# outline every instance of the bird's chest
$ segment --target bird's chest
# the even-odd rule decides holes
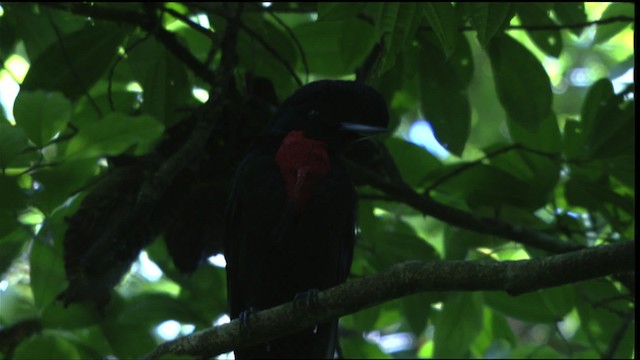
[[[275,160],[284,185],[288,201],[293,203],[296,208],[296,212],[301,211],[306,205],[315,189],[317,184],[323,180],[329,173],[331,169],[331,163],[326,143],[321,141],[307,138],[302,131],[291,131],[283,140],[275,156]]]

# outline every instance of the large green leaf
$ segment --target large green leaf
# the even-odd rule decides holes
[[[31,288],[33,293],[35,305],[40,309],[47,307],[64,288],[66,284],[66,280],[61,250],[61,247],[55,247],[38,240],[33,240],[30,258],[30,270]]]
[[[507,316],[533,323],[554,323],[561,320],[566,313],[566,308],[550,307],[550,303],[545,294],[545,290],[543,290],[516,296],[510,296],[503,292],[485,292],[484,295],[485,302],[493,309]]]
[[[488,48],[488,51],[494,76],[495,85],[499,100],[507,113],[509,121],[516,122],[526,130],[535,131],[546,118],[551,114],[552,97],[550,79],[542,65],[531,52],[520,43],[507,35],[494,37]]]
[[[87,327],[98,323],[102,320],[99,312],[93,304],[85,304],[75,303],[65,306],[60,302],[53,302],[46,306],[42,312],[41,319],[43,326],[47,328],[66,329],[70,330],[87,328]]]
[[[29,139],[35,143],[38,147],[42,147],[48,143],[56,134],[64,130],[71,117],[71,103],[59,92],[47,92],[39,90],[34,92],[22,91],[17,96],[14,106],[14,114],[17,125],[24,129]]]
[[[473,342],[472,349],[473,355],[477,357],[490,357],[486,355],[497,356],[497,358],[508,357],[508,346],[515,346],[517,342],[515,335],[508,322],[506,317],[484,306],[483,313],[483,327],[480,333]]]
[[[498,2],[473,2],[469,8],[471,12],[471,22],[474,28],[477,32],[477,37],[482,47],[486,47],[490,43],[492,39],[506,28],[515,14],[515,7],[513,3],[507,2],[502,3]]]
[[[147,40],[134,49],[128,58],[134,75],[143,88],[143,95],[142,108],[143,112],[151,115],[168,127],[176,123],[185,116],[184,109],[191,96],[191,91],[184,66],[173,54],[155,40]]]
[[[635,212],[635,206],[633,197],[629,196],[623,196],[613,191],[608,182],[594,182],[582,176],[572,176],[565,185],[565,196],[567,200],[571,205],[585,207],[585,208],[603,212],[605,214],[609,213],[604,206],[613,205],[617,210],[621,210],[632,216]]]
[[[513,142],[523,145],[529,150],[522,150],[492,159],[493,163],[528,183],[527,197],[533,200],[534,208],[543,206],[548,200],[559,179],[561,166],[561,162],[557,160],[562,147],[561,133],[555,116],[551,111],[548,116],[542,119],[536,129],[527,128],[517,121],[507,121],[508,128]],[[541,155],[535,151],[542,151]]]
[[[133,117],[118,113],[111,113],[101,121],[85,125],[79,131],[71,140],[67,149],[66,156],[70,159],[82,159],[117,155],[131,148],[135,148],[137,154],[141,154],[160,137],[164,129],[163,125],[148,115]]]
[[[442,166],[441,162],[434,156],[423,148],[419,146],[397,138],[388,138],[385,142],[386,147],[394,158],[404,180],[411,186],[418,186],[423,185],[429,173]]]
[[[591,127],[585,129],[586,144],[587,150],[587,158],[592,158],[607,159],[621,155],[632,155],[635,151],[635,101],[625,101],[622,96],[616,96],[609,99],[599,111]]]
[[[364,60],[373,46],[376,39],[373,25],[359,18],[321,21],[302,24],[296,27],[294,31],[304,50],[310,71],[325,76],[343,76],[353,72]]]
[[[23,129],[17,126],[13,126],[0,115],[0,170],[4,170],[11,165],[24,165],[22,164],[16,164],[20,158],[21,153],[29,146],[28,139]]]
[[[83,359],[76,347],[68,340],[55,334],[45,333],[30,337],[20,342],[13,354],[12,359],[23,359],[27,360],[38,359]]]
[[[164,294],[144,294],[136,297],[129,300],[125,307],[119,315],[120,319],[132,322],[139,323],[157,324],[168,319],[173,319],[180,322],[187,323],[195,323],[201,319],[183,302],[179,300]]]
[[[613,85],[609,79],[604,78],[595,82],[590,88],[584,100],[581,112],[581,120],[583,129],[588,129],[593,128],[600,108],[604,107],[607,102],[614,96]]]
[[[318,19],[320,21],[330,21],[350,19],[355,17],[364,9],[367,4],[363,2],[358,3],[356,2],[319,2],[317,7]]]
[[[56,34],[54,30],[54,26],[63,35],[77,30],[88,23],[89,19],[76,16],[65,11],[61,11],[50,9],[39,9],[37,4],[20,3],[16,2],[3,4],[6,22],[11,24],[15,30],[16,34],[23,42],[28,57],[32,60],[36,58],[49,46],[56,41]]]
[[[244,31],[239,32],[236,46],[239,64],[256,76],[268,77],[272,81],[280,100],[291,94],[298,86],[287,66],[294,70],[299,69],[300,61],[300,52],[289,34],[267,21],[260,14],[250,14],[244,13],[243,20],[267,45],[273,52],[269,51],[261,42]],[[309,67],[313,68],[312,62],[319,59],[308,53],[308,43],[296,33],[296,28],[292,28],[293,32],[296,36],[305,52]],[[333,62],[336,57],[332,57]]]
[[[516,207],[535,208],[539,200],[531,197],[528,192],[529,184],[502,170],[494,166],[482,165],[482,164],[470,168],[449,179],[438,187],[438,192],[442,193],[446,196],[465,203],[472,208],[498,208],[505,205],[511,205]],[[450,171],[455,171],[459,165],[449,167]]]
[[[587,21],[587,17],[584,4],[583,2],[555,2],[554,5],[554,11],[557,17],[563,25],[567,26],[572,25],[585,23]],[[585,28],[582,27],[573,27],[568,29],[575,35],[580,36]]]
[[[146,321],[141,322],[131,321],[120,316],[121,312],[128,306],[128,301],[118,296],[114,296],[106,309],[104,318],[100,325],[104,338],[108,343],[115,356],[119,358],[138,358],[152,350],[157,345],[152,336],[152,331],[153,325]]]
[[[447,58],[454,52],[459,38],[458,21],[455,9],[451,3],[445,2],[430,2],[422,4],[422,8],[431,26],[435,32]]]
[[[18,226],[17,218],[17,214],[25,206],[26,196],[22,189],[18,185],[15,178],[6,176],[0,173],[0,199],[3,199],[0,202],[0,237],[4,236],[12,232]]]
[[[35,90],[60,91],[73,102],[86,93],[92,86],[106,71],[116,57],[118,48],[121,44],[126,34],[125,28],[96,23],[88,26],[65,37],[62,44],[57,41],[50,45],[33,61],[20,90]]]
[[[635,23],[632,21],[618,21],[607,24],[598,25],[594,39],[595,43],[599,44],[603,43],[619,33],[630,25]],[[615,17],[628,17],[634,20],[635,16],[635,3],[611,3],[605,10],[600,18],[603,20]]]
[[[471,345],[482,329],[482,297],[477,293],[461,293],[450,293],[448,299],[443,302],[443,310],[435,320],[434,347],[433,358],[464,358],[468,357]]]
[[[378,32],[382,36],[382,41],[387,51],[384,57],[380,73],[383,73],[395,66],[396,62],[396,56],[407,46],[413,41],[419,24],[423,18],[424,11],[421,10],[427,4],[423,3],[405,2],[403,3],[380,3],[381,8]]]
[[[520,2],[516,4],[518,16],[523,26],[530,27],[546,26],[551,29],[542,31],[538,29],[527,31],[528,35],[539,48],[548,55],[558,58],[562,52],[563,46],[560,30],[552,28],[557,24],[548,16],[548,10],[541,4],[526,2]]]
[[[463,60],[454,55],[448,61],[440,47],[436,45],[437,41],[433,36],[422,36],[420,40],[420,47],[418,67],[418,73],[420,77],[420,86],[421,108],[424,115],[433,127],[436,138],[448,151],[459,156],[462,154],[470,132],[471,120],[471,110],[467,94],[465,81],[460,76],[461,72],[457,69],[461,64],[455,60]],[[467,41],[460,34],[459,42]]]
[[[0,274],[4,274],[11,265],[25,244],[28,238],[28,233],[21,228],[19,228],[5,236],[3,234],[5,229],[3,228],[0,232]],[[3,225],[0,221],[0,228]]]
[[[580,317],[580,326],[576,337],[587,341],[594,349],[607,349],[613,341],[620,341],[612,358],[630,358],[634,348],[634,331],[633,320],[624,333],[620,333],[621,326],[625,320],[617,315],[635,316],[631,313],[632,305],[621,290],[617,289],[615,285],[609,281],[599,279],[578,284],[577,289],[579,296],[576,300],[575,306]]]
[[[59,206],[76,192],[80,190],[83,184],[91,177],[96,174],[98,167],[97,160],[90,158],[88,159],[74,160],[66,161],[58,165],[39,169],[32,174],[32,178],[40,184],[40,190],[33,195],[40,210],[49,213]]]

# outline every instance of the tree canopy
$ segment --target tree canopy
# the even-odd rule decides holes
[[[0,3],[0,339],[0,355],[6,359],[170,356],[209,357],[340,315],[341,355],[346,358],[432,357],[437,358],[631,358],[635,352],[635,127],[634,76],[634,3],[4,3]],[[364,81],[380,91],[389,105],[392,122],[388,133],[356,144],[345,154],[358,194],[358,237],[349,282],[321,293],[317,308],[300,311],[288,304],[256,314],[251,334],[243,334],[237,321],[220,327],[227,312],[224,267],[220,263],[225,209],[230,182],[239,161],[267,127],[278,104],[304,83],[326,78]],[[187,334],[189,340],[160,343]]]

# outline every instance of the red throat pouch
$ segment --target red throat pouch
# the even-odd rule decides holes
[[[298,208],[302,208],[310,196],[314,185],[328,173],[330,169],[330,163],[326,143],[320,141],[307,138],[302,131],[290,131],[283,140],[276,154],[276,161],[285,184],[288,198],[294,201]]]

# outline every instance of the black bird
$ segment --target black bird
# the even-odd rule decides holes
[[[280,106],[266,135],[257,142],[237,170],[227,213],[225,237],[225,255],[227,263],[228,298],[232,320],[245,311],[266,309],[292,300],[299,294],[313,294],[313,290],[322,290],[343,283],[350,272],[355,236],[356,193],[340,154],[349,144],[363,135],[385,131],[388,123],[388,112],[383,97],[373,88],[357,82],[325,80],[309,84],[299,89]],[[235,351],[236,358],[333,358],[336,346],[338,319],[269,342]]]

